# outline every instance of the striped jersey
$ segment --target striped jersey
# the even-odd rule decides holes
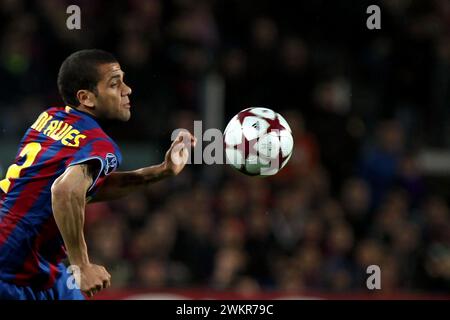
[[[50,288],[61,273],[65,271],[61,262],[66,256],[63,240],[55,222],[52,211],[51,188],[54,182],[68,167],[90,161],[98,161],[100,170],[86,196],[88,198],[93,196],[109,174],[116,170],[123,159],[118,146],[102,129],[93,116],[70,107],[61,108],[51,108],[41,114],[27,131],[20,143],[19,149],[13,165],[7,170],[5,179],[0,180],[0,280],[18,285],[27,286],[42,290]]]

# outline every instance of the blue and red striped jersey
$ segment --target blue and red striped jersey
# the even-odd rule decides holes
[[[63,270],[61,262],[66,256],[63,241],[53,216],[51,198],[51,187],[54,182],[68,167],[90,161],[98,161],[100,170],[86,196],[92,197],[110,173],[116,170],[123,159],[118,146],[101,128],[95,118],[88,114],[69,107],[51,108],[41,114],[36,121],[27,131],[22,140],[14,163],[7,171],[6,178],[0,181],[0,280],[20,285],[43,289],[52,287],[55,280]]]

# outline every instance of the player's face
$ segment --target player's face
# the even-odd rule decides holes
[[[101,79],[97,85],[96,108],[97,114],[102,118],[112,119],[124,121],[128,121],[131,116],[129,95],[130,95],[132,91],[130,87],[125,84],[124,79],[124,73],[118,63],[109,63],[107,64],[103,64],[98,67],[99,74]]]

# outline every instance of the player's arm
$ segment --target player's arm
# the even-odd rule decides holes
[[[71,265],[79,267],[81,278],[77,279],[80,285],[80,289],[89,296],[91,296],[102,289],[110,286],[110,276],[104,267],[96,265],[90,263],[87,247],[84,235],[85,208],[86,202],[86,194],[88,190],[93,183],[97,168],[97,163],[93,162],[82,164],[69,167],[54,183],[51,188],[53,213],[57,225],[64,241],[68,256]]]
[[[161,180],[168,177],[176,176],[182,171],[188,160],[189,150],[191,145],[195,147],[196,141],[195,137],[186,131],[182,131],[173,142],[170,148],[166,153],[164,162],[158,165],[148,167],[128,172],[114,172],[107,177],[104,183],[95,196],[92,201],[93,202],[112,200],[119,198],[140,190],[146,187],[150,184]]]

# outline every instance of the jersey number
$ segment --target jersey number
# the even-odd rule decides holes
[[[5,179],[0,181],[0,188],[4,193],[8,192],[11,185],[11,179],[15,179],[19,178],[22,170],[28,168],[33,164],[42,148],[40,144],[35,142],[33,142],[26,145],[21,152],[19,156],[20,158],[27,157],[22,165],[13,164],[8,168]]]

